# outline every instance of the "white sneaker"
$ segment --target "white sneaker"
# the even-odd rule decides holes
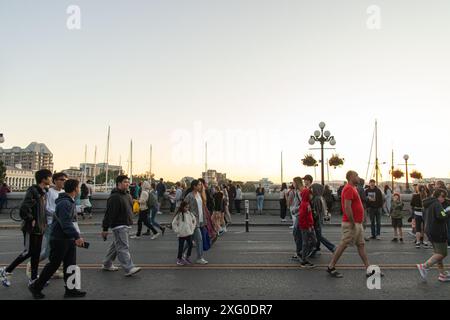
[[[0,268],[0,281],[1,281],[3,286],[8,287],[12,286],[11,285],[11,283],[8,277],[9,274],[5,272],[6,268],[4,267],[2,268]]]
[[[163,213],[159,211],[157,213],[158,215],[162,215]]]
[[[381,237],[380,236],[376,236],[376,240],[381,240]]]
[[[31,278],[31,262],[28,262],[26,266],[26,274],[27,278]]]
[[[208,261],[207,261],[203,258],[196,260],[196,264],[199,264],[204,265],[208,264]]]
[[[154,234],[151,238],[151,240],[157,239],[160,235],[160,233],[158,233]]]
[[[289,229],[293,229],[294,227],[292,224],[290,227],[289,225]]]
[[[124,275],[127,277],[129,277],[141,271],[141,268],[139,267],[133,267],[129,272]]]
[[[422,276],[423,281],[426,281],[427,280],[427,276],[429,269],[424,266],[426,265],[422,264],[417,264],[417,267],[419,271],[421,278]]]
[[[113,265],[112,265],[109,267],[107,267],[103,265],[102,268],[102,270],[107,271],[112,271],[110,272],[118,271],[119,269],[119,268]]]
[[[443,272],[445,273],[440,273],[439,276],[438,280],[441,282],[450,282],[450,275],[448,271]]]
[[[285,219],[281,219],[281,222],[287,222],[287,220]]]

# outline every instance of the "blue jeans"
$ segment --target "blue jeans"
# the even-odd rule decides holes
[[[329,240],[324,237],[323,238],[321,226],[316,226],[315,231],[315,232],[317,240],[316,251],[320,250],[320,245],[323,244],[329,251],[334,252],[336,248],[336,246],[329,241]]]
[[[448,226],[448,244],[450,247],[450,219],[447,220]]]
[[[161,231],[162,229],[158,222],[156,222],[156,216],[158,209],[156,206],[151,208],[150,209],[150,215],[149,220],[150,218],[150,224],[154,227],[158,227]]]
[[[203,241],[202,234],[200,228],[201,227],[196,227],[194,232],[191,238],[196,243],[197,259],[198,260],[203,258]],[[184,249],[183,251],[185,252],[190,249],[188,243],[185,243],[184,245]]]
[[[262,195],[260,195],[256,197],[257,203],[257,208],[258,212],[261,212],[262,213],[264,201],[264,196]]]
[[[54,222],[48,225],[44,233],[42,243],[41,252],[39,261],[43,261],[49,258],[50,254],[50,237],[55,223],[58,223],[54,221]]]
[[[293,235],[296,247],[296,250],[297,256],[301,257],[302,253],[302,248],[303,244],[301,231],[300,230],[298,226],[298,216],[295,216],[294,220]]]
[[[371,223],[371,233],[372,237],[380,236],[381,232],[381,213],[382,209],[380,208],[368,208],[368,211]]]

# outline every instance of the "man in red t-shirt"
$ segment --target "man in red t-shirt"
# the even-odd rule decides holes
[[[348,183],[343,189],[341,199],[341,204],[343,213],[342,228],[342,238],[340,243],[334,254],[327,271],[330,275],[336,278],[343,278],[342,274],[336,271],[335,266],[342,255],[348,246],[354,244],[357,246],[358,252],[367,270],[369,264],[365,248],[364,231],[362,223],[364,220],[364,208],[360,197],[356,187],[359,183],[360,179],[355,171],[349,171],[346,176]],[[370,276],[374,273],[370,273],[366,275]]]

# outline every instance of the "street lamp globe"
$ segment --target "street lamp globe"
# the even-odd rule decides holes
[[[319,125],[320,129],[324,129],[326,125],[324,122],[320,122]]]
[[[311,137],[308,142],[309,142],[310,145],[314,145],[315,141],[316,140],[312,137]]]
[[[334,139],[330,140],[330,145],[334,146],[335,144],[336,146],[336,140],[333,138]]]
[[[3,133],[0,133],[0,143],[4,143],[5,139],[4,138]]]
[[[314,133],[314,136],[317,138],[319,138],[321,134],[322,133],[318,130],[317,129]]]
[[[409,155],[405,154],[403,158],[404,158],[405,161],[409,160]]]
[[[327,138],[329,138],[331,135],[330,130],[329,132],[328,130],[324,132],[324,136]]]

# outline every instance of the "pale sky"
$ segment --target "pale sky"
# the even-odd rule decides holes
[[[120,155],[123,167],[127,168],[130,139],[134,142],[133,173],[145,172],[149,166],[149,145],[153,144],[153,173],[168,180],[177,180],[184,176],[198,177],[204,168],[204,141],[209,143],[208,168],[227,173],[229,179],[256,180],[266,176],[275,182],[280,182],[280,150],[284,151],[284,181],[313,171],[302,166],[299,161],[307,153],[313,152],[319,159],[319,152],[309,150],[308,139],[322,120],[337,140],[336,151],[327,151],[327,157],[336,152],[346,160],[343,168],[330,170],[331,179],[343,179],[347,170],[356,169],[365,178],[375,118],[379,121],[379,157],[382,164],[383,178],[387,179],[392,148],[396,155],[395,164],[400,164],[404,153],[410,154],[410,162],[427,177],[450,177],[448,162],[450,150],[447,146],[450,96],[450,0],[418,1],[395,0],[383,1],[347,0],[337,1],[264,0],[130,1],[94,0],[48,1],[0,0],[0,132],[4,133],[6,141],[1,147],[26,146],[33,141],[45,143],[54,154],[55,170],[64,169],[84,162],[84,144],[88,145],[88,162],[94,161],[94,146],[98,146],[98,162],[104,162],[107,126],[111,126],[111,163],[118,164]],[[81,11],[81,30],[69,30],[66,25],[68,5],[78,5]],[[369,5],[377,5],[381,11],[381,28],[375,31],[367,27]]]

